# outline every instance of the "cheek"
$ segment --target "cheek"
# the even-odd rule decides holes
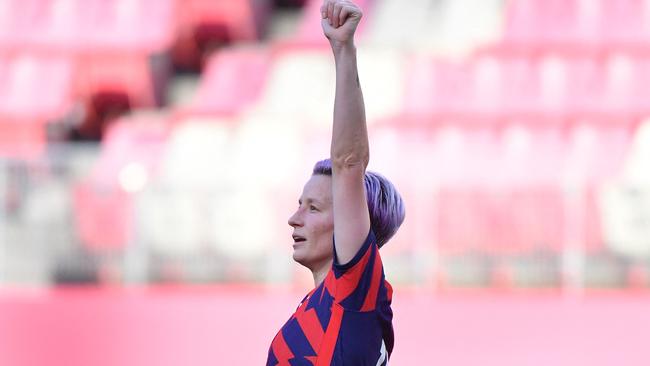
[[[318,230],[322,233],[326,233],[333,234],[334,226],[333,222],[333,218],[329,215],[319,221],[318,228]]]
[[[320,220],[314,220],[312,228],[312,233],[320,239],[318,240],[323,240],[323,238],[327,239],[327,238],[332,236],[334,227],[333,224],[333,220],[330,215],[326,217],[318,219]]]

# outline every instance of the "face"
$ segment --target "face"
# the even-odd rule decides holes
[[[325,265],[329,265],[333,255],[333,234],[334,228],[332,204],[331,177],[324,175],[313,175],[305,185],[299,201],[299,206],[296,212],[290,217],[288,222],[293,228],[294,249],[293,260],[313,270]]]

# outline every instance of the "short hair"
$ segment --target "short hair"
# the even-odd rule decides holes
[[[401,196],[393,184],[385,177],[375,172],[366,171],[364,179],[366,195],[370,217],[372,231],[374,232],[377,242],[378,247],[380,248],[393,237],[403,222],[405,217],[405,208],[403,200]],[[313,175],[332,175],[332,167],[330,158],[316,162],[312,172]]]

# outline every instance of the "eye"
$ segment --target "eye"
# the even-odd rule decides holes
[[[318,210],[314,205],[310,205],[309,207],[310,211],[318,211]]]

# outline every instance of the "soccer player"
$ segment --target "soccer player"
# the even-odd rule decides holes
[[[387,365],[394,343],[391,306],[392,288],[385,279],[382,262],[378,249],[392,237],[404,220],[405,212],[401,197],[392,184],[383,176],[366,170],[369,159],[369,147],[363,98],[358,76],[354,34],[363,12],[353,3],[347,0],[325,0],[321,8],[323,30],[330,43],[335,60],[336,84],[333,129],[330,158],[316,163],[311,177],[304,186],[297,211],[287,221],[293,228],[293,259],[312,271],[315,286],[302,301],[295,312],[273,339],[268,354],[267,365]]]

